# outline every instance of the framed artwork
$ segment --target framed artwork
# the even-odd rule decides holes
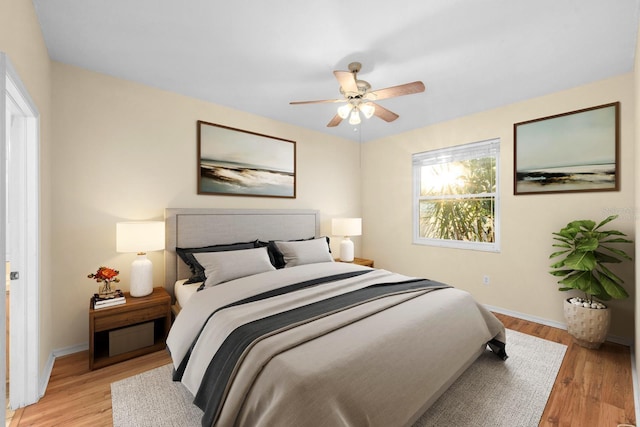
[[[296,198],[296,142],[292,141],[198,120],[198,194],[217,195]]]
[[[620,102],[607,104],[514,124],[514,195],[529,194],[598,191],[619,191],[619,141],[620,137],[619,120]]]

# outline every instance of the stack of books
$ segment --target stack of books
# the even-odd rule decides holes
[[[112,295],[106,296],[101,295],[97,293],[91,298],[91,302],[93,309],[99,309],[103,308],[112,307],[118,305],[124,304],[126,301],[124,294],[121,290],[116,290]]]

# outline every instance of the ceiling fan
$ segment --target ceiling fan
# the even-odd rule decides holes
[[[340,93],[345,97],[341,99],[320,100],[312,101],[291,101],[291,105],[322,103],[339,103],[346,102],[346,104],[338,108],[337,114],[328,122],[327,127],[335,127],[348,117],[350,124],[355,125],[361,123],[360,113],[368,118],[374,115],[389,123],[400,117],[395,113],[374,102],[384,99],[417,93],[424,92],[425,88],[424,84],[420,81],[400,85],[377,90],[371,90],[371,86],[367,81],[357,79],[357,74],[361,69],[361,63],[353,62],[348,65],[349,71],[334,71],[334,74],[340,85]]]

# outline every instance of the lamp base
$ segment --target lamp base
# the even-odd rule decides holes
[[[153,290],[152,262],[146,257],[146,254],[138,254],[137,258],[133,261],[131,269],[130,286],[130,295],[133,297],[142,297],[151,294]]]
[[[349,237],[345,237],[341,242],[340,247],[340,261],[347,262],[353,262],[354,258],[354,245],[352,241],[351,241]]]

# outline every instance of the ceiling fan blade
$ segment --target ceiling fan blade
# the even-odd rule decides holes
[[[330,121],[327,125],[327,127],[335,127],[339,125],[343,119],[338,115],[336,114]]]
[[[346,102],[346,100],[344,99],[333,99],[329,100],[323,100],[303,101],[291,101],[290,104],[291,105],[314,104],[321,103],[331,103]]]
[[[378,117],[387,122],[391,122],[395,120],[400,116],[397,114],[385,108],[378,104],[374,103],[375,108],[374,115]]]
[[[356,83],[355,78],[353,73],[348,71],[334,71],[334,74],[344,92],[346,93],[351,92],[358,92],[358,87]]]
[[[365,99],[378,100],[423,92],[425,91],[425,85],[420,81],[416,81],[414,82],[405,84],[382,89],[369,92],[365,95]]]

